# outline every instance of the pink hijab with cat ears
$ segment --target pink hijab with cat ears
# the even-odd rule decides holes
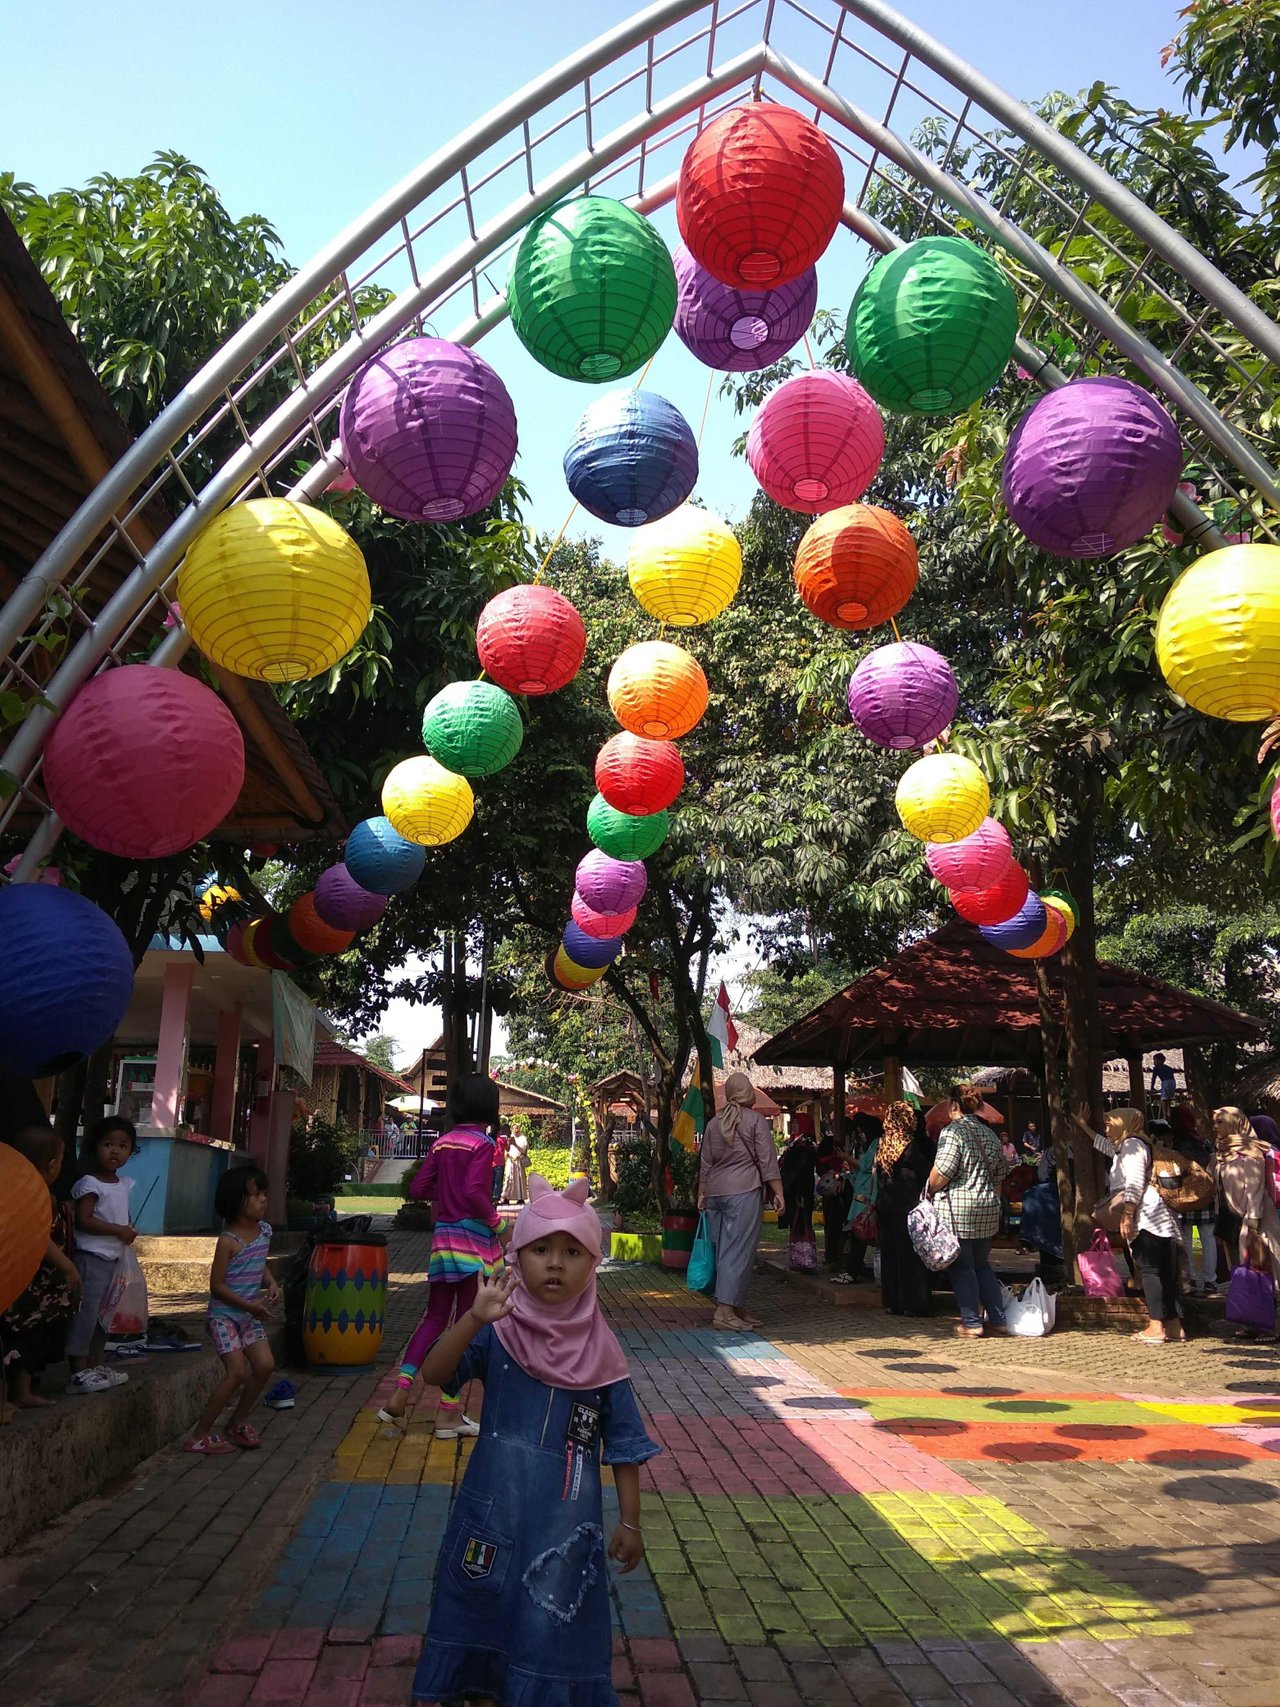
[[[534,1173],[529,1176],[529,1200],[516,1219],[507,1249],[513,1252],[552,1233],[562,1232],[571,1236],[600,1259],[602,1255],[601,1228],[599,1218],[587,1202],[591,1189],[587,1180],[576,1180],[561,1192],[556,1192],[542,1175]]]

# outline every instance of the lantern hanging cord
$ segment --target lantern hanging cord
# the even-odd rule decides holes
[[[891,616],[889,620],[895,639],[898,643],[902,643],[902,637],[895,618]]]
[[[568,527],[579,507],[579,503],[575,501],[567,515],[551,545],[545,555],[534,578],[533,585],[537,585],[541,583],[552,557],[563,539]]]
[[[714,369],[709,375],[700,425],[697,437],[697,447],[700,452],[709,410],[715,373]]]
[[[635,383],[634,390],[639,391],[643,386],[644,382],[648,375],[658,352],[655,350],[648,360]]]
[[[816,364],[810,344],[807,332],[802,335],[804,346],[810,365],[811,371],[816,371]]]

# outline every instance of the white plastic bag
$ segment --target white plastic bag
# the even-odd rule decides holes
[[[131,1246],[126,1246],[117,1262],[116,1271],[104,1296],[99,1315],[100,1325],[110,1338],[121,1339],[145,1334],[148,1326],[149,1310],[146,1279],[139,1260]]]
[[[1052,1331],[1056,1320],[1056,1295],[1049,1293],[1040,1279],[1036,1278],[1025,1289],[1021,1297],[1006,1306],[1006,1325],[1010,1334],[1021,1337],[1042,1337]]]

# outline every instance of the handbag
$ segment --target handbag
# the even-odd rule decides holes
[[[830,1169],[823,1172],[817,1179],[816,1184],[818,1193],[825,1198],[835,1196],[840,1192],[843,1181],[843,1175],[834,1169]]]
[[[849,1221],[848,1229],[854,1238],[867,1245],[875,1244],[878,1240],[878,1221],[877,1212],[874,1205],[869,1204]]]
[[[1153,1148],[1150,1180],[1164,1204],[1176,1214],[1189,1214],[1204,1208],[1213,1202],[1216,1190],[1213,1178],[1200,1163],[1162,1146],[1158,1151]]]
[[[948,1204],[951,1226],[944,1224],[935,1202],[927,1197],[923,1197],[907,1216],[907,1229],[913,1245],[924,1266],[932,1271],[937,1272],[950,1266],[959,1254],[960,1242],[954,1228],[954,1217]]]
[[[818,1265],[817,1244],[812,1236],[791,1239],[789,1251],[789,1265],[791,1269],[800,1272],[816,1272]]]
[[[1244,1265],[1234,1268],[1231,1275],[1225,1310],[1225,1320],[1271,1335],[1275,1330],[1275,1289],[1272,1274],[1268,1271],[1260,1271]]]
[[[1091,1247],[1077,1255],[1083,1289],[1087,1297],[1120,1298],[1124,1296],[1124,1287],[1109,1240],[1100,1227],[1094,1234]]]
[[[689,1289],[698,1292],[709,1292],[714,1285],[716,1273],[716,1259],[714,1243],[710,1231],[708,1217],[704,1210],[700,1215],[686,1273],[686,1282]]]
[[[1022,1295],[1006,1305],[1006,1326],[1009,1333],[1019,1337],[1042,1337],[1052,1331],[1056,1321],[1056,1296],[1048,1292],[1041,1280],[1037,1277],[1024,1290]]]

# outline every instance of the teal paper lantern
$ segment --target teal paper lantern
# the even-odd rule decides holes
[[[585,195],[535,218],[523,236],[512,265],[507,294],[513,328],[528,351],[544,368],[563,377],[595,384],[637,372],[658,349],[673,324],[677,298],[673,261],[656,229],[638,213],[610,198]]]
[[[881,258],[862,281],[852,303],[846,338],[851,371],[879,405],[899,413],[956,413],[968,407],[999,381],[1012,350],[1018,323],[1017,301],[1009,281],[983,249],[959,237],[925,237]]]
[[[425,708],[422,727],[423,741],[430,755],[448,770],[466,777],[485,777],[502,769],[514,759],[523,741],[523,723],[516,703],[507,692],[492,682],[475,680],[452,682],[434,696]]]
[[[624,861],[643,860],[655,852],[665,839],[669,829],[669,814],[665,809],[643,816],[622,812],[609,805],[601,793],[596,793],[588,810],[587,821],[588,833],[596,847],[613,858]]]

